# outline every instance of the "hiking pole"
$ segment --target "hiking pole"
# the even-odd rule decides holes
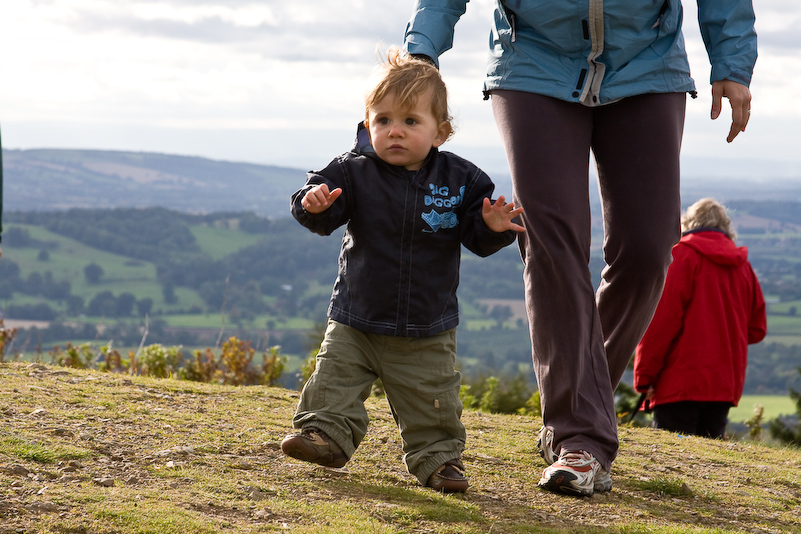
[[[627,423],[631,423],[634,419],[642,407],[646,400],[647,392],[641,394],[636,404],[634,409],[626,422]]]

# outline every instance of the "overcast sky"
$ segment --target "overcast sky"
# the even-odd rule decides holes
[[[3,41],[0,64],[0,120],[5,148],[87,148],[158,152],[313,169],[320,168],[351,145],[356,123],[363,117],[363,90],[377,59],[376,45],[401,44],[404,28],[414,4],[413,0],[151,0],[15,0],[3,2],[0,26]],[[759,38],[759,57],[751,88],[754,100],[749,128],[730,145],[725,142],[729,121],[709,121],[709,65],[697,28],[694,1],[685,1],[685,37],[700,98],[689,101],[683,153],[685,174],[734,174],[760,176],[801,176],[801,0],[754,0]],[[457,121],[457,135],[443,147],[470,159],[492,174],[508,173],[490,107],[481,94],[493,0],[472,0],[456,29],[455,47],[441,58],[441,69],[451,92],[451,107]]]

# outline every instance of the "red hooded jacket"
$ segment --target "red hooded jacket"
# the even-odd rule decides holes
[[[742,394],[747,364],[747,345],[763,340],[767,330],[765,303],[758,280],[747,258],[747,247],[738,247],[724,232],[705,228],[686,233],[672,251],[673,261],[669,268],[663,293],[651,323],[636,350],[634,372],[634,388],[644,393],[651,385],[656,390],[650,406],[681,401],[713,401],[730,402],[736,407]]]

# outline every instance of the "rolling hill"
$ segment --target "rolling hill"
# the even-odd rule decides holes
[[[5,211],[45,211],[75,208],[162,207],[189,213],[207,213],[225,211],[250,212],[269,217],[288,215],[288,197],[305,181],[305,170],[153,153],[82,150],[3,150]]]

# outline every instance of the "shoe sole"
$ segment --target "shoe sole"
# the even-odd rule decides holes
[[[342,467],[347,463],[348,459],[341,459],[327,458],[330,454],[321,457],[318,450],[312,446],[308,445],[300,439],[287,443],[285,442],[281,444],[281,449],[286,455],[299,460],[320,465],[327,467],[338,468]]]
[[[466,480],[462,481],[446,480],[441,479],[428,485],[429,487],[436,491],[446,493],[466,493],[469,487],[469,482]]]
[[[554,472],[547,480],[540,480],[537,486],[551,492],[564,494],[574,496],[588,497],[593,495],[594,489],[588,489],[578,488],[572,483],[579,477],[567,470]]]

